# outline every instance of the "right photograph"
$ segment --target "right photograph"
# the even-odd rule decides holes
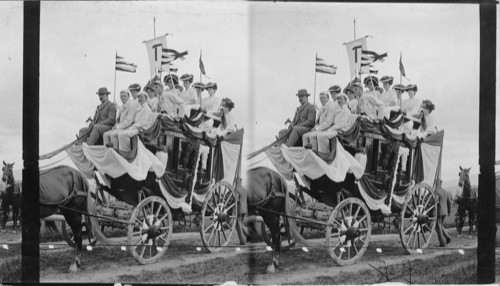
[[[249,144],[247,171],[243,181],[248,211],[243,217],[243,231],[248,234],[259,231],[272,250],[265,268],[266,273],[284,273],[273,283],[326,284],[365,284],[387,282],[426,284],[477,283],[477,227],[479,156],[479,5],[463,5],[284,3],[249,3],[250,109],[252,123],[247,132]]]

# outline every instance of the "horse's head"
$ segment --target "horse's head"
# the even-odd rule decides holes
[[[462,168],[460,165],[459,180],[458,184],[461,188],[466,182],[470,182],[469,175],[469,171],[470,173],[471,168]]]
[[[5,182],[7,182],[8,184],[12,184],[16,181],[14,181],[13,168],[14,163],[8,164],[10,163],[5,163],[5,161],[3,161],[4,166],[2,168],[3,173],[2,177],[2,181]]]

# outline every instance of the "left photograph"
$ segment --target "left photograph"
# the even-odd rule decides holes
[[[245,3],[173,2],[41,2],[40,38],[40,162],[40,282],[87,282],[140,281],[144,271],[179,267],[185,260],[195,263],[216,258],[212,254],[235,249],[243,235],[238,229],[239,196],[236,189],[243,172],[244,145],[249,118],[247,106],[248,64],[247,8]],[[10,94],[9,105],[2,105],[2,114],[9,114],[0,126],[2,133],[0,152],[3,161],[2,204],[3,212],[0,239],[3,249],[0,261],[0,282],[20,282],[21,252],[21,227],[19,222],[22,174],[22,67],[23,3],[2,3],[2,34],[9,33],[10,45],[2,45],[3,63],[8,84],[2,94]],[[175,283],[192,283],[192,279],[178,276],[164,277],[159,273],[147,281]],[[109,269],[120,269],[119,275]]]

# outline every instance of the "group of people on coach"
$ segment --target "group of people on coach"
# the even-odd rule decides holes
[[[93,118],[89,118],[90,125],[79,130],[79,137],[89,133],[86,143],[92,145],[102,144],[120,151],[131,152],[130,138],[136,135],[141,131],[149,128],[160,115],[173,120],[178,120],[186,115],[188,118],[192,110],[201,110],[206,116],[206,120],[198,127],[200,131],[204,131],[210,136],[222,136],[237,129],[231,112],[234,107],[233,101],[229,98],[220,98],[216,93],[218,87],[215,82],[205,84],[198,82],[193,84],[193,75],[185,74],[180,78],[184,86],[179,85],[179,77],[175,74],[169,74],[164,77],[163,85],[160,78],[155,76],[141,89],[141,85],[136,83],[132,84],[125,90],[120,90],[120,108],[107,97],[110,93],[106,87],[99,88],[96,93],[99,97],[101,104],[98,105]],[[208,91],[208,96],[203,96],[204,89]],[[218,125],[214,124],[214,120],[220,122]]]
[[[384,88],[379,88],[379,79],[371,74],[362,81],[356,78],[352,81],[342,90],[340,86],[335,85],[329,88],[327,92],[321,92],[319,96],[321,106],[316,106],[308,102],[309,94],[306,89],[300,89],[296,95],[299,99],[300,105],[297,109],[293,119],[287,129],[280,130],[278,136],[288,147],[299,146],[301,141],[303,146],[322,153],[330,153],[330,140],[339,133],[349,129],[357,117],[361,116],[373,122],[379,122],[385,118],[390,118],[391,111],[400,111],[405,115],[406,121],[399,129],[399,131],[421,137],[425,137],[438,131],[431,113],[435,108],[434,104],[429,100],[422,101],[415,96],[419,88],[414,84],[404,86],[400,84],[393,85],[393,76],[383,76],[380,80]],[[403,99],[403,92],[408,92],[408,98]]]

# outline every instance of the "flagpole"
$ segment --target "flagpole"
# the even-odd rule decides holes
[[[202,73],[200,68],[200,83],[202,83]],[[202,51],[200,48],[200,60],[202,56]]]
[[[316,73],[317,57],[317,53],[316,51],[315,62],[314,60],[315,66],[315,70],[314,85],[313,99],[313,103],[315,104],[315,100],[316,86],[316,79],[317,71]]]
[[[155,25],[156,27],[155,22],[155,16],[153,20],[154,20],[154,38],[156,38],[156,31],[155,33],[156,29]]]
[[[354,17],[354,40],[356,40],[356,22]]]
[[[117,55],[117,51],[116,49],[115,58],[115,68],[114,83],[114,89],[113,98],[113,102],[116,103],[115,97],[116,93],[116,73],[117,75],[116,68],[116,61]]]

